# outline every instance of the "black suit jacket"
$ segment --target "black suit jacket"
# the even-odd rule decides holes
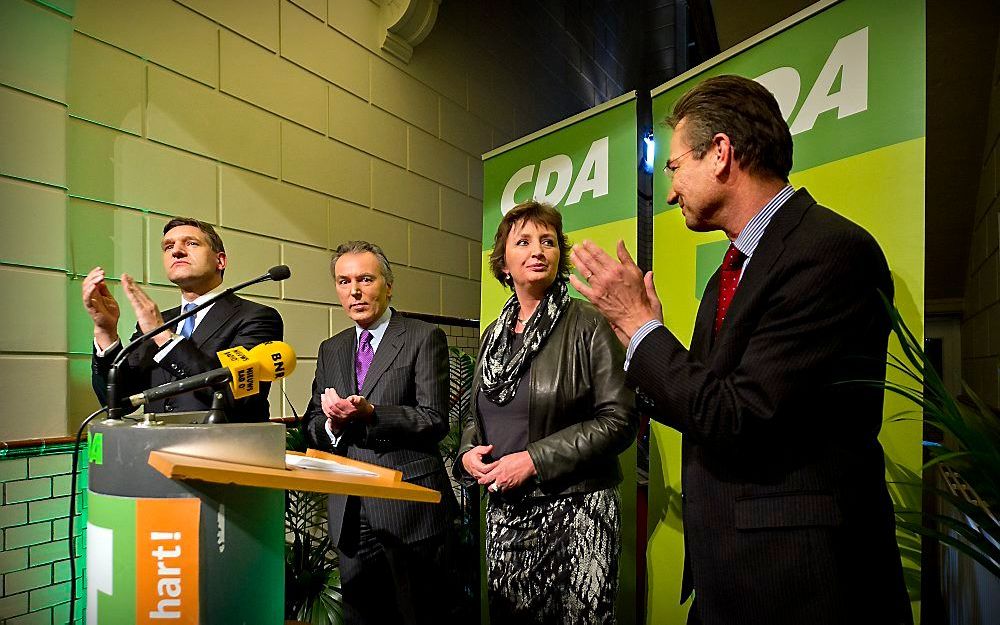
[[[713,339],[712,330],[718,295],[718,272],[710,280],[701,303],[689,352],[665,327],[655,330],[640,343],[630,362],[626,380],[652,402],[653,417],[683,433],[682,474],[686,550],[684,599],[693,587],[703,624],[911,623],[895,535],[893,514],[884,479],[883,451],[876,437],[881,426],[883,392],[875,387],[843,383],[854,379],[884,380],[889,323],[878,290],[892,298],[891,274],[877,242],[862,228],[817,203],[805,190],[798,190],[773,217],[743,275],[719,335]]]
[[[151,339],[126,357],[119,371],[119,400],[124,401],[128,396],[162,384],[185,378],[222,367],[216,352],[238,346],[249,349],[263,342],[283,339],[283,325],[281,317],[273,308],[252,302],[231,294],[216,301],[189,338],[178,342],[158,364],[153,359],[159,349]],[[226,417],[232,422],[256,422],[269,420],[268,394],[270,383],[262,383],[258,394],[235,401],[227,389]],[[145,407],[147,412],[207,411],[211,405],[211,391],[207,389],[152,402]],[[106,404],[107,376],[111,363],[120,351],[119,347],[100,357],[94,355],[92,362],[92,383],[100,403]],[[181,307],[165,310],[162,315],[165,320],[178,315]],[[138,338],[142,333],[137,329],[131,340]]]
[[[305,417],[308,439],[314,447],[366,462],[401,471],[403,480],[440,491],[443,497],[440,504],[329,495],[330,539],[339,547],[342,527],[357,522],[357,515],[363,510],[373,530],[387,533],[407,543],[438,535],[449,528],[457,506],[438,448],[439,442],[448,432],[448,402],[449,382],[447,342],[442,330],[426,322],[404,317],[393,311],[362,388],[356,389],[355,358],[357,343],[355,326],[345,330],[321,343],[310,403]],[[345,430],[337,448],[333,448],[325,427],[326,418],[321,407],[321,396],[326,388],[334,388],[343,397],[357,393],[367,398],[375,407],[374,419],[367,425],[355,425]]]

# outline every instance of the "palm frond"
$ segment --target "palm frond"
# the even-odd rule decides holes
[[[324,494],[289,490],[286,494],[285,527],[285,618],[304,621],[320,625],[340,625],[344,623],[337,554],[331,547],[327,532],[327,498]],[[301,429],[289,427],[286,431],[286,449],[304,452],[308,444]]]
[[[912,403],[917,409],[898,412],[887,419],[891,421],[909,421],[913,412],[921,414],[925,425],[942,434],[942,442],[924,442],[928,458],[920,472],[940,471],[947,488],[926,485],[920,475],[887,459],[887,471],[894,486],[893,501],[896,513],[901,550],[908,553],[918,547],[914,537],[918,535],[934,539],[979,563],[994,575],[1000,577],[1000,524],[996,516],[1000,500],[1000,417],[970,389],[965,385],[966,400],[957,399],[947,388],[915,334],[908,328],[899,311],[882,295],[894,334],[899,342],[904,356],[888,355],[887,368],[909,382],[864,380],[857,383],[877,386]],[[930,495],[946,506],[942,513],[922,511],[922,495]]]

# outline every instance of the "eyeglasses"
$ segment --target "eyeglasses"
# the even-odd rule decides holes
[[[692,148],[675,158],[668,160],[663,170],[663,172],[667,177],[671,179],[678,168],[679,168],[679,161],[696,149]]]

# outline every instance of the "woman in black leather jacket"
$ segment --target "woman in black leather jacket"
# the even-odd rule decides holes
[[[620,502],[617,489],[622,477],[617,456],[633,442],[637,425],[634,394],[624,386],[624,350],[608,323],[588,302],[570,298],[567,287],[569,245],[563,232],[561,214],[550,206],[531,201],[516,205],[500,222],[489,262],[496,278],[514,291],[497,320],[485,330],[473,385],[474,415],[464,433],[455,470],[458,477],[488,486],[486,555],[491,623],[614,623],[620,548]]]

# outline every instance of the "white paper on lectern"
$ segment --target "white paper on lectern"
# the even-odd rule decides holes
[[[289,454],[285,454],[286,465],[304,469],[318,470],[347,475],[355,475],[377,477],[377,473],[367,470],[343,464],[333,460]]]

